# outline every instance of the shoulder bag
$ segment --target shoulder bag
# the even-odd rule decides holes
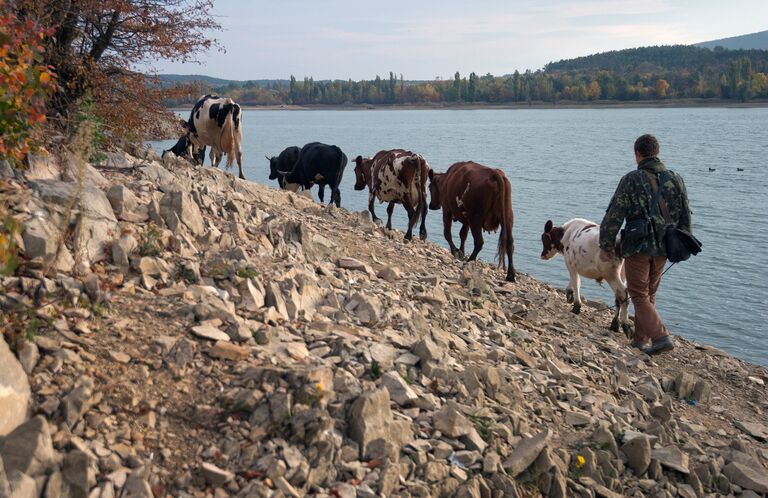
[[[668,175],[667,171],[661,171],[658,184],[655,175],[647,171],[646,172],[654,194],[654,200],[658,200],[652,207],[654,213],[658,206],[665,221],[665,225],[663,233],[662,243],[665,249],[667,258],[670,262],[675,263],[687,260],[692,255],[696,255],[701,251],[702,245],[700,241],[688,231],[678,227],[671,217],[663,194],[663,190],[659,184],[663,185],[666,181]]]

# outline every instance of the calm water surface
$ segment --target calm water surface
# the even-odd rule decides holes
[[[674,267],[664,276],[657,300],[660,311],[671,332],[727,350],[738,357],[768,366],[768,210],[765,203],[768,192],[768,109],[694,109],[436,110],[310,111],[245,111],[244,116],[244,173],[249,180],[275,185],[269,181],[267,156],[276,155],[286,146],[316,141],[339,145],[351,159],[358,155],[372,155],[380,149],[405,148],[423,154],[435,171],[443,171],[458,160],[471,160],[503,169],[513,185],[513,206],[515,214],[516,268],[557,286],[567,286],[568,276],[562,258],[540,261],[540,235],[548,218],[559,224],[575,216],[600,221],[620,177],[635,167],[632,147],[635,138],[644,133],[655,133],[662,145],[660,156],[667,166],[684,175],[693,212],[694,232],[704,245],[702,254]],[[342,206],[352,210],[367,210],[367,192],[355,192],[352,166],[348,166],[342,184]],[[445,246],[439,212],[430,211],[427,220],[429,239]],[[611,289],[582,280],[586,297],[613,302]],[[491,262],[498,234],[488,234],[481,258]],[[406,225],[405,210],[397,206],[393,223],[402,230]],[[386,205],[376,205],[377,214],[384,218]],[[454,240],[458,242],[458,225],[454,225]]]

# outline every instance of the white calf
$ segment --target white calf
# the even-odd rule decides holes
[[[623,258],[616,257],[609,262],[605,262],[600,259],[599,236],[599,227],[596,223],[580,218],[575,218],[565,223],[562,227],[554,227],[551,220],[547,221],[542,236],[543,250],[540,258],[547,260],[562,253],[571,279],[566,290],[567,302],[573,302],[572,313],[579,314],[583,300],[580,293],[580,277],[595,279],[600,285],[604,279],[614,292],[616,309],[610,329],[619,332],[619,324],[626,334],[630,333],[628,314],[628,294],[623,272]]]

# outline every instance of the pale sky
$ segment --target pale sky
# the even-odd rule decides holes
[[[227,53],[211,52],[200,57],[202,64],[179,64],[157,61],[151,65],[160,73],[201,74],[227,79],[286,79],[292,74],[300,79],[307,75],[319,79],[371,79],[378,75],[385,77],[392,71],[409,79],[452,78],[455,72],[502,75],[519,70],[542,68],[548,62],[611,50],[661,44],[687,44],[768,30],[768,0],[546,0],[530,1],[508,0],[217,0],[214,8],[223,30],[214,34]]]

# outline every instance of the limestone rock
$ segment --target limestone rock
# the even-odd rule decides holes
[[[352,405],[348,418],[350,438],[358,443],[361,458],[368,458],[371,453],[371,446],[378,441],[380,444],[389,440],[392,417],[389,394],[386,388],[381,388],[374,391],[368,392],[358,397]]]
[[[381,381],[388,391],[390,398],[398,404],[402,406],[408,406],[410,405],[419,398],[416,393],[397,372],[391,371],[383,375]]]
[[[530,438],[522,439],[518,444],[503,465],[511,477],[516,477],[528,468],[534,462],[541,452],[548,444],[551,432],[547,429]]]
[[[192,327],[192,333],[196,336],[200,338],[209,340],[214,341],[230,342],[230,336],[217,328],[210,325],[200,325],[198,326]]]
[[[250,353],[250,348],[244,346],[240,346],[227,342],[219,340],[215,344],[209,351],[208,354],[215,358],[224,359],[236,361],[247,359]]]
[[[59,251],[60,231],[47,216],[45,212],[40,212],[35,216],[25,223],[22,237],[24,244],[24,254],[27,259],[38,260],[44,265],[53,265],[58,271],[71,272],[74,265],[74,260],[67,247],[62,245]],[[58,259],[57,250],[59,250]]]
[[[29,382],[22,366],[10,350],[2,335],[0,335],[0,436],[9,434],[27,419],[31,394]]]
[[[222,469],[211,463],[203,462],[200,467],[201,473],[205,481],[216,487],[220,487],[234,479],[234,474],[226,470]]]
[[[649,438],[645,437],[636,437],[626,442],[622,445],[621,450],[626,456],[628,460],[627,464],[633,471],[639,477],[645,474],[651,461],[651,446]]]
[[[181,190],[170,190],[163,195],[160,202],[160,214],[168,227],[172,231],[177,232],[182,224],[188,228],[193,235],[200,236],[205,232],[205,224],[198,204],[185,192]]]
[[[441,361],[444,356],[446,351],[443,347],[439,346],[430,338],[424,338],[413,346],[412,353],[419,357],[423,363],[429,361],[433,361],[437,362]]]
[[[454,402],[448,402],[438,411],[433,416],[433,426],[442,433],[448,437],[455,438],[468,434],[474,427],[470,421],[461,413]]]
[[[92,406],[94,399],[94,383],[91,377],[85,376],[81,376],[75,383],[73,387],[70,391],[62,400],[63,414],[67,424],[71,429],[75,425]]]
[[[10,475],[12,471],[17,471],[33,477],[43,474],[55,465],[56,456],[53,446],[48,424],[43,416],[36,416],[17,428],[0,441],[0,455],[5,466],[6,473]]]
[[[123,185],[117,184],[107,190],[106,195],[112,207],[115,214],[119,217],[125,213],[129,212],[133,212],[137,209],[139,202],[138,198],[134,195],[130,189]]]
[[[689,474],[688,462],[689,464],[689,459],[688,455],[680,450],[677,446],[672,445],[667,447],[657,448],[652,450],[651,455],[652,459],[656,459],[664,466],[678,471],[685,474]]]
[[[749,466],[734,461],[730,463],[723,468],[723,474],[728,478],[731,483],[753,491],[762,494],[768,493],[768,474],[763,468],[761,472]]]

